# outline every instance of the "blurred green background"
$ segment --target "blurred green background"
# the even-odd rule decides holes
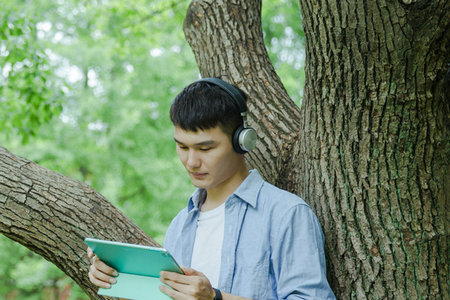
[[[115,0],[10,0],[0,0],[0,145],[14,153],[32,160],[45,167],[90,184],[157,241],[162,244],[165,231],[171,220],[184,205],[193,188],[176,156],[168,110],[175,95],[186,85],[200,76],[192,52],[184,38],[182,24],[189,1]],[[53,265],[22,246],[0,234],[0,299],[87,299],[79,287],[68,277]],[[263,27],[266,46],[273,64],[295,103],[301,105],[304,76],[304,39],[298,2],[293,0],[263,0]]]

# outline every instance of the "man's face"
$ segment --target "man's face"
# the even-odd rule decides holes
[[[187,131],[175,126],[174,135],[177,153],[180,159],[187,171],[193,184],[197,187],[207,189],[219,188],[229,183],[235,179],[236,173],[246,167],[242,156],[234,151],[230,137],[224,133],[220,127],[216,127],[208,130],[198,130],[197,132]]]

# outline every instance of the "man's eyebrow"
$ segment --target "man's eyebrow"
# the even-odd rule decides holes
[[[212,140],[206,140],[208,141],[204,141],[199,143],[194,144],[197,146],[206,146],[211,145],[216,143]]]
[[[206,146],[210,145],[215,144],[215,141],[211,140],[208,140],[194,144],[194,146]],[[175,138],[174,137],[174,141],[179,144],[184,145],[184,143],[180,141],[179,141]]]

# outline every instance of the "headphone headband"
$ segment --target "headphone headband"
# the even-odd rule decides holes
[[[195,81],[194,83],[202,82],[206,82],[211,83],[218,86],[224,90],[228,93],[239,108],[239,109],[241,113],[245,113],[247,111],[247,107],[246,102],[242,95],[237,88],[230,84],[218,78],[215,78],[211,77],[209,78],[205,78]]]

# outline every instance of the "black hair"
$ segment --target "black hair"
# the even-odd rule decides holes
[[[184,88],[182,92],[177,95],[174,100],[170,109],[170,118],[174,126],[177,126],[184,130],[189,131],[207,130],[219,126],[224,133],[232,137],[233,133],[238,127],[243,125],[243,121],[240,110],[237,104],[229,94],[220,87],[214,84],[206,82],[194,82]],[[246,95],[238,89],[245,101]]]

